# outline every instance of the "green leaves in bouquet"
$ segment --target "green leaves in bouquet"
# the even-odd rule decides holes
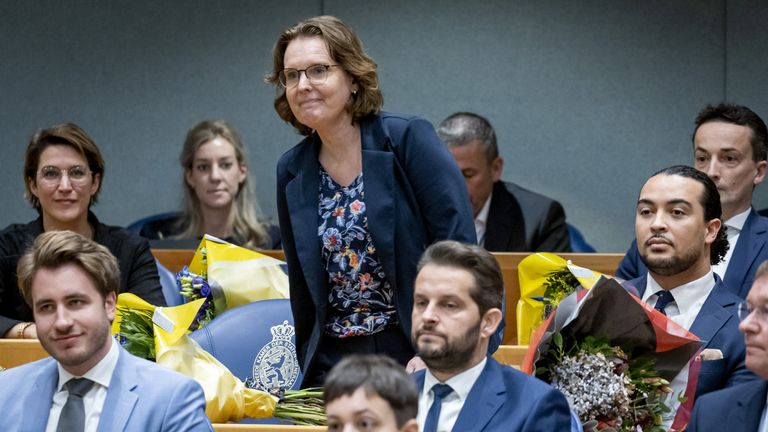
[[[561,332],[555,332],[551,336],[549,349],[544,353],[543,353],[541,358],[537,363],[544,366],[538,366],[535,372],[535,376],[547,382],[551,382],[552,371],[552,367],[561,364],[566,354],[563,344],[563,338]]]
[[[565,297],[574,292],[579,285],[579,281],[567,267],[561,269],[550,273],[543,284],[545,289],[543,298],[544,308],[544,314],[543,318],[546,319]]]
[[[296,425],[321,426],[326,426],[325,408],[323,400],[323,388],[315,387],[298,390],[285,390],[280,396],[274,412],[273,417],[288,421]]]
[[[120,342],[125,349],[132,354],[148,360],[155,361],[156,355],[155,351],[154,334],[152,319],[152,312],[149,311],[118,307],[118,312],[121,316],[119,338]]]

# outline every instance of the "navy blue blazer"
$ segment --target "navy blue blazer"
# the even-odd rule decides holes
[[[696,402],[688,428],[686,432],[720,432],[724,430],[731,432],[753,432],[757,431],[766,402],[766,396],[768,392],[768,381],[762,380],[755,380],[740,385],[707,394]]]
[[[361,119],[362,162],[368,225],[369,230],[388,281],[394,290],[398,321],[404,334],[410,340],[413,287],[417,263],[426,247],[438,240],[451,239],[467,243],[477,243],[470,202],[463,178],[452,157],[440,140],[429,121],[412,116],[382,113]],[[298,359],[305,373],[313,362],[326,319],[327,299],[327,275],[321,259],[321,241],[318,235],[319,153],[321,141],[314,133],[281,156],[277,166],[277,208],[290,285],[291,303],[295,326]]]
[[[571,414],[566,398],[562,393],[540,380],[525,374],[511,367],[501,365],[488,355],[485,367],[471,389],[452,430],[457,432],[472,431],[534,432],[571,431]],[[422,370],[415,373],[413,377],[420,392],[423,390],[426,370]]]
[[[689,330],[705,343],[703,349],[719,349],[722,353],[723,359],[702,361],[696,391],[696,397],[714,391],[741,383],[757,379],[757,376],[745,367],[745,349],[744,336],[738,331],[739,320],[737,316],[737,307],[741,299],[732,293],[725,290],[722,281],[715,275],[715,286],[706,300]],[[640,299],[644,295],[647,279],[647,275],[630,281],[638,290]]]
[[[768,219],[760,215],[752,208],[740,234],[729,263],[723,283],[726,289],[745,300],[754,280],[754,275],[759,265],[768,258]],[[648,272],[639,255],[636,240],[633,241],[617,269],[616,276],[628,280],[643,276]]]

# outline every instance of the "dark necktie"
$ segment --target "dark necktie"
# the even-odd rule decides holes
[[[442,400],[453,392],[453,390],[450,386],[443,384],[436,384],[431,388],[434,395],[434,399],[432,404],[428,411],[423,432],[436,432],[441,409]]]
[[[668,304],[675,301],[673,296],[670,291],[666,290],[661,290],[656,293],[658,297],[656,304],[654,308],[659,311],[663,314],[666,315],[665,309]]]
[[[61,412],[58,423],[57,432],[79,432],[84,430],[85,422],[85,415],[83,401],[83,397],[90,389],[94,383],[90,380],[85,378],[77,378],[69,380],[65,385],[69,393],[68,398]]]

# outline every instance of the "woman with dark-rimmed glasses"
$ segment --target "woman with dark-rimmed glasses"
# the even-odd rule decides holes
[[[410,341],[412,298],[417,261],[425,248],[436,240],[449,239],[472,243],[476,242],[471,210],[463,178],[429,122],[413,116],[380,112],[383,103],[375,63],[364,51],[361,41],[347,25],[333,16],[319,16],[302,21],[281,33],[274,50],[273,69],[266,79],[277,86],[276,112],[306,138],[279,158],[277,170],[277,197],[279,221],[288,268],[299,361],[306,376],[303,385],[321,385],[329,369],[348,353],[385,353],[405,365],[414,354]]]
[[[24,301],[17,288],[16,271],[17,261],[38,235],[46,231],[61,230],[74,231],[107,247],[118,260],[121,274],[119,292],[131,292],[156,305],[165,305],[155,262],[147,241],[129,233],[123,229],[102,224],[90,210],[91,205],[96,202],[103,182],[105,165],[98,147],[83,129],[71,122],[40,130],[31,139],[25,154],[24,177],[27,199],[40,215],[37,219],[26,224],[12,224],[0,232],[0,338],[36,338],[37,334],[30,307]]]

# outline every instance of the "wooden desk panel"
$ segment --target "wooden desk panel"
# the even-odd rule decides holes
[[[28,340],[0,339],[0,366],[7,368],[14,367],[48,357],[48,353],[43,349],[38,340]]]
[[[189,265],[194,255],[195,250],[189,249],[151,249],[152,253],[159,262],[168,269],[173,272],[181,271],[184,266]],[[258,252],[283,261],[286,259],[282,250],[259,250]]]
[[[516,320],[516,309],[520,294],[517,265],[530,253],[492,253],[500,265],[505,285],[506,297],[506,326],[502,343],[506,345],[513,345],[517,343]],[[584,253],[560,253],[559,256],[567,260],[571,260],[574,264],[609,275],[613,275],[624,254]],[[172,249],[153,249],[152,253],[165,267],[174,272],[180,271],[184,265],[188,265],[194,254],[194,250]],[[283,250],[265,250],[260,252],[278,259],[284,260]]]
[[[214,423],[213,427],[216,432],[305,432],[322,432],[327,430],[327,427],[313,426],[297,426],[275,425],[257,425],[253,424],[221,423]]]
[[[520,368],[528,348],[526,345],[501,345],[493,355],[495,360],[502,364]]]
[[[506,300],[505,302],[506,312],[505,316],[506,324],[502,343],[506,345],[513,345],[517,344],[516,315],[517,303],[520,297],[520,291],[518,273],[518,264],[531,253],[493,253],[501,268],[505,287]],[[557,255],[567,260],[571,260],[573,264],[609,275],[613,275],[624,255],[620,254],[578,253],[561,253]]]
[[[48,355],[37,340],[28,340],[0,339],[0,366],[9,368],[48,357]],[[510,365],[519,366],[524,358],[527,348],[525,345],[501,345],[493,357],[501,363]]]

